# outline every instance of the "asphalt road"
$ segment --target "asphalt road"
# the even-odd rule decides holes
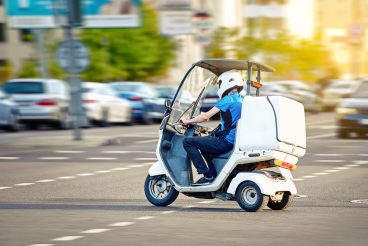
[[[337,139],[334,134],[334,120],[331,112],[317,115],[307,115],[308,148],[306,156],[299,160],[299,168],[293,173],[299,194],[291,208],[284,211],[274,211],[267,209],[257,213],[245,213],[234,201],[206,200],[190,198],[181,195],[171,206],[164,208],[154,207],[146,201],[143,190],[143,184],[149,167],[155,160],[156,137],[158,125],[144,126],[118,126],[102,129],[90,129],[84,132],[103,135],[112,132],[130,134],[121,145],[81,148],[33,149],[29,151],[15,148],[0,148],[0,246],[27,245],[238,245],[366,245],[368,238],[368,139]],[[32,136],[67,134],[61,131],[40,130],[42,131],[28,131],[12,134],[0,133],[0,143]]]

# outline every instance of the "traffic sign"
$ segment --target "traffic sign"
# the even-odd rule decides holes
[[[59,65],[65,71],[71,74],[77,74],[83,72],[88,67],[90,60],[88,51],[84,44],[79,41],[73,40],[69,40],[62,43],[59,47],[57,51],[56,57]]]

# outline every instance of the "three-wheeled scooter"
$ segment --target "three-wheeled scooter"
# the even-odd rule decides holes
[[[273,210],[282,210],[290,206],[297,191],[293,181],[291,170],[295,170],[298,158],[304,156],[306,149],[306,136],[304,108],[302,104],[286,97],[278,96],[261,96],[261,73],[275,71],[272,67],[259,63],[241,60],[223,59],[206,59],[195,63],[184,76],[172,101],[167,101],[165,115],[160,127],[156,153],[158,161],[149,170],[144,186],[146,198],[155,206],[166,206],[174,202],[179,193],[192,197],[208,199],[236,200],[243,210],[253,212],[262,210],[266,205]],[[183,147],[183,139],[188,136],[207,134],[209,127],[198,125],[185,127],[180,124],[181,117],[192,118],[199,114],[203,97],[207,88],[216,84],[218,76],[224,72],[235,69],[247,75],[245,94],[242,105],[241,117],[237,124],[234,148],[229,152],[213,157],[213,162],[218,175],[211,184],[202,186],[193,186],[193,176],[191,164]],[[256,81],[252,81],[252,73],[256,73]],[[251,95],[251,87],[256,91],[255,95]]]

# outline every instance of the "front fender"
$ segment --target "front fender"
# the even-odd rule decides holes
[[[166,174],[165,170],[161,163],[158,161],[156,162],[149,168],[148,172],[150,176],[155,176],[162,175]]]
[[[265,174],[261,173],[246,172],[242,172],[237,174],[235,178],[231,182],[227,191],[229,194],[235,195],[237,188],[242,182],[247,181],[251,181],[257,184],[264,195],[270,195],[275,196],[276,192],[283,191],[289,191],[294,196],[297,192],[296,188],[291,179],[287,178],[284,180],[273,180],[267,177]]]

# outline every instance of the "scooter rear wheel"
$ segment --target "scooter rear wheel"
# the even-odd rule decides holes
[[[294,196],[289,193],[291,192],[284,192],[282,199],[278,202],[274,202],[270,201],[268,202],[267,206],[273,210],[282,210],[286,209],[292,204]]]
[[[236,199],[238,203],[241,208],[248,212],[256,212],[262,210],[267,204],[269,200],[268,196],[262,194],[260,189],[257,184],[251,181],[245,181],[238,186],[236,193]]]
[[[147,175],[144,187],[146,197],[150,203],[156,206],[167,206],[174,202],[178,196],[179,193],[175,189],[169,181],[165,175],[155,176],[153,176]]]

